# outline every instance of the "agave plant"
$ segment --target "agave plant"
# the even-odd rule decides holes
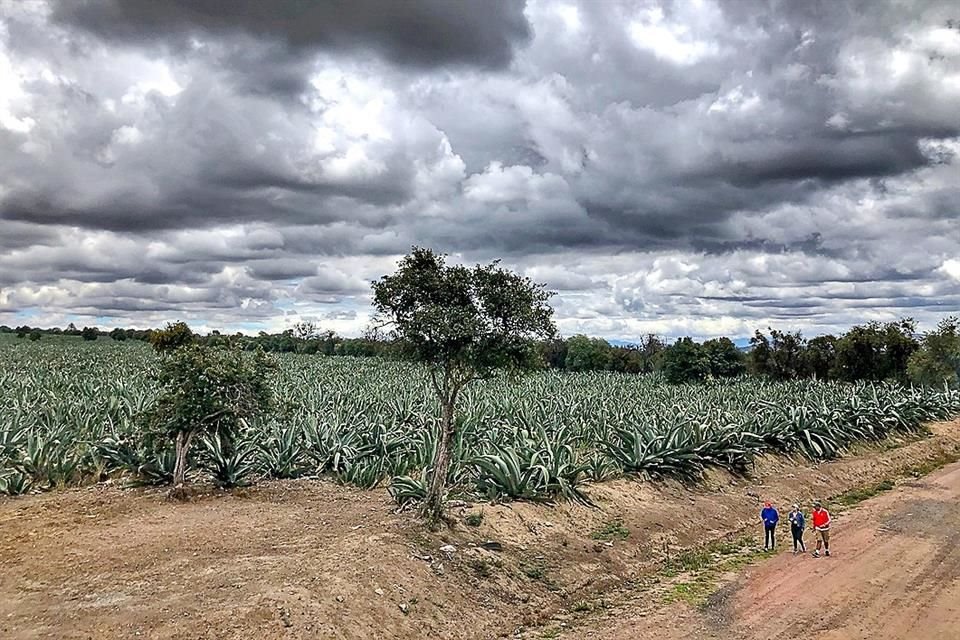
[[[401,509],[406,509],[415,506],[424,500],[427,492],[427,483],[425,477],[415,478],[408,476],[394,477],[389,485],[388,492]]]
[[[265,441],[258,445],[258,453],[260,465],[268,476],[274,478],[295,478],[305,473],[304,458],[304,450],[301,444],[301,433],[291,426],[282,426],[273,424]]]
[[[365,489],[370,489],[376,487],[383,479],[385,475],[384,463],[383,459],[372,456],[368,456],[348,465],[347,468],[338,474],[340,481]]]
[[[174,470],[176,463],[176,455],[172,446],[147,452],[137,470],[131,484],[136,486],[145,485],[166,485],[173,483]]]
[[[0,475],[0,494],[9,495],[21,495],[27,493],[32,487],[31,479],[27,474],[16,470],[12,470]]]
[[[222,488],[231,488],[249,485],[257,468],[256,460],[257,448],[254,442],[240,438],[232,442],[221,434],[213,433],[203,437],[201,441],[206,451],[205,460],[216,484]]]

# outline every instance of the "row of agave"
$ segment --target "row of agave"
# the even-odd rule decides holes
[[[778,453],[820,460],[840,456],[853,442],[878,440],[892,433],[920,430],[924,423],[960,414],[960,393],[946,389],[922,389],[889,384],[848,384],[807,381],[778,384],[749,378],[691,386],[669,386],[656,376],[633,376],[601,373],[565,374],[535,373],[515,384],[503,378],[468,386],[461,400],[454,460],[448,480],[455,490],[491,499],[553,500],[560,497],[589,503],[585,485],[625,474],[695,480],[711,465],[746,474],[759,454]],[[438,410],[423,371],[409,364],[362,359],[283,355],[273,381],[281,405],[272,420],[250,426],[230,441],[214,436],[200,440],[193,451],[194,467],[224,487],[242,485],[261,477],[284,478],[324,475],[367,489],[389,482],[389,491],[400,504],[414,503],[425,494],[424,478],[436,451]],[[169,483],[174,462],[170,444],[142,432],[138,418],[157,396],[151,375],[156,359],[141,343],[32,343],[0,341],[0,493],[17,493],[120,476],[139,483]]]

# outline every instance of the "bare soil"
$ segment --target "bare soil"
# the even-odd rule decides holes
[[[706,607],[655,601],[639,586],[681,550],[752,530],[762,499],[780,504],[828,497],[905,474],[911,467],[959,450],[960,422],[935,425],[933,437],[863,450],[845,459],[816,466],[780,459],[763,460],[749,481],[714,472],[698,487],[622,480],[590,488],[596,508],[574,505],[470,505],[453,510],[461,522],[441,532],[425,531],[410,514],[395,514],[383,490],[366,492],[315,480],[269,482],[252,489],[227,493],[207,489],[188,503],[170,503],[159,489],[126,490],[106,485],[0,501],[0,638],[34,638],[284,638],[486,638],[522,635],[607,638],[682,637],[754,638],[814,636],[818,638],[956,638],[960,622],[960,466],[953,465],[921,481],[904,484],[842,516],[834,530],[835,557],[819,559],[782,555],[729,577]],[[609,607],[602,612],[581,612],[583,602],[600,601]],[[479,527],[466,526],[464,516],[483,513]],[[497,541],[502,550],[482,549],[484,541]]]

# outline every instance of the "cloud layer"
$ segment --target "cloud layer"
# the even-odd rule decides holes
[[[351,335],[362,330],[369,314],[369,281],[389,271],[412,244],[430,245],[469,263],[497,258],[559,291],[555,301],[561,330],[630,339],[649,331],[672,335],[746,335],[769,324],[816,333],[867,320],[911,315],[926,323],[960,308],[960,15],[949,2],[858,3],[634,2],[543,1],[474,3],[427,0],[401,4],[377,0],[323,5],[290,1],[224,3],[215,0],[0,2],[0,323],[154,325],[180,317],[205,328],[281,329],[303,318]]]

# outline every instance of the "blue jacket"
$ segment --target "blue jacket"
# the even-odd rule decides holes
[[[778,523],[779,517],[778,511],[773,507],[765,507],[761,513],[761,517],[765,525],[774,525]]]
[[[790,520],[792,528],[803,530],[805,525],[805,517],[801,511],[792,512]]]

